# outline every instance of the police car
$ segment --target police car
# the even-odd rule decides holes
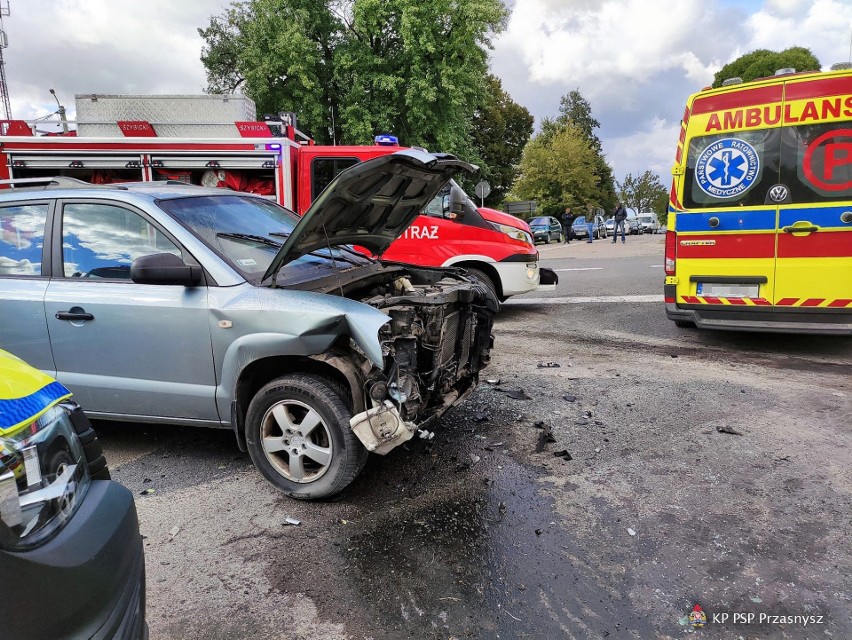
[[[110,479],[103,452],[87,418],[63,385],[0,349],[0,573],[0,598],[7,613],[0,627],[0,636],[11,638],[109,638],[132,639],[146,638],[144,557],[135,506],[130,491]]]

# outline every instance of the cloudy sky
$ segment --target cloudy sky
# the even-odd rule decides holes
[[[758,47],[779,50],[792,46],[808,46],[827,69],[832,63],[849,60],[852,34],[852,2],[846,0],[594,0],[515,0],[507,31],[496,38],[491,67],[515,101],[527,107],[537,119],[557,115],[560,97],[576,87],[589,102],[602,127],[598,132],[617,179],[649,169],[658,172],[666,183],[685,99],[691,93],[711,83],[713,75],[723,64]],[[9,0],[11,15],[2,19],[9,45],[3,52],[13,117],[30,119],[56,111],[52,87],[73,116],[74,94],[97,93],[178,94],[201,93],[207,81],[199,58],[202,42],[196,31],[231,3],[220,0]]]

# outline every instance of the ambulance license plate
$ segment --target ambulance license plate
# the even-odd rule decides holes
[[[759,298],[759,285],[706,283],[698,282],[695,295],[704,296],[740,298]]]

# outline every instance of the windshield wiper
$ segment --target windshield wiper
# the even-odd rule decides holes
[[[271,232],[267,235],[273,236],[286,238],[290,236],[292,234],[285,232]]]
[[[282,243],[263,236],[252,234],[232,232],[216,232],[217,237],[232,239],[252,241],[269,246],[277,247],[281,247]]]

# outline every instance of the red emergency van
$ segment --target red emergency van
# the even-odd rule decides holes
[[[40,135],[34,126],[22,121],[0,121],[0,180],[60,175],[97,183],[171,180],[261,194],[301,214],[338,173],[359,162],[400,150],[395,137],[378,135],[374,146],[318,145],[296,129],[292,113],[279,120],[252,121],[254,104],[240,96],[109,96],[96,94],[76,96],[78,117],[84,113],[87,121],[78,120],[76,130],[64,135]],[[381,257],[385,260],[439,267],[462,266],[493,288],[500,299],[534,290],[554,290],[557,274],[539,267],[539,256],[526,222],[497,210],[476,207],[470,199],[463,215],[450,214],[440,196]],[[230,109],[232,121],[223,123],[223,108]]]

